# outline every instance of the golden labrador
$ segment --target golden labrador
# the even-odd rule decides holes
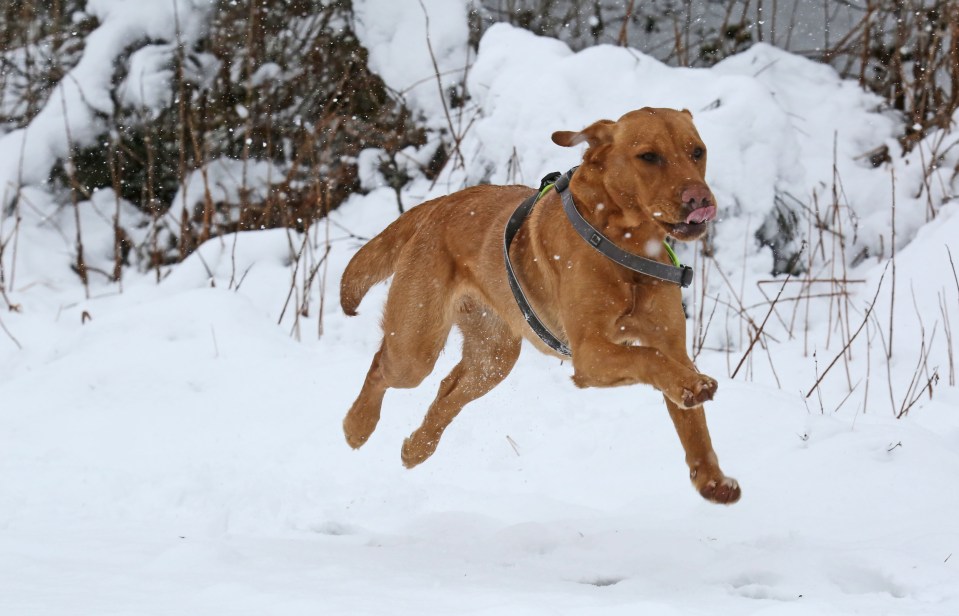
[[[361,249],[350,262],[341,281],[341,306],[351,316],[370,287],[393,275],[382,323],[384,337],[359,394],[343,423],[347,442],[356,449],[365,443],[377,425],[385,391],[389,388],[414,388],[430,374],[454,323],[463,331],[462,359],[443,382],[421,425],[402,445],[402,463],[411,468],[432,456],[446,427],[467,403],[486,394],[509,374],[519,355],[523,337],[545,353],[561,356],[533,333],[510,288],[504,261],[504,228],[517,206],[535,192],[526,186],[476,186],[424,203],[405,213]],[[600,387],[648,384],[661,391],[686,454],[691,480],[702,496],[717,503],[734,503],[740,498],[740,485],[721,470],[709,436],[702,403],[713,398],[718,382],[698,371],[686,352],[686,327],[679,286],[628,269],[600,253],[574,229],[556,190],[546,191],[516,235],[508,252],[517,276],[539,320],[569,347],[577,387]],[[716,213],[715,200],[705,181],[706,149],[688,111],[642,108],[613,121],[601,120],[578,132],[558,131],[551,137],[560,147],[588,143],[582,163],[567,185],[578,213],[619,249],[666,264],[671,261],[663,243],[667,236],[687,242],[702,237]]]

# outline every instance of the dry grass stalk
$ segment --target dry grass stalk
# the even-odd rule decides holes
[[[926,342],[924,327],[921,333],[922,338],[919,356],[917,364],[898,411],[894,408],[894,412],[897,419],[906,416],[925,391],[931,400],[933,396],[933,389],[939,380],[938,368],[934,368],[929,375],[928,362],[931,347],[936,331],[935,326],[928,346]],[[922,372],[927,374],[926,380],[922,381]]]
[[[887,359],[891,359],[893,352],[893,336],[895,305],[896,277],[896,205],[895,183],[896,182],[894,169],[890,167],[891,181],[891,256],[892,281],[890,294],[889,327],[889,332],[887,352]]]
[[[944,290],[938,294],[940,313],[943,320],[943,327],[946,339],[946,343],[948,363],[948,382],[950,386],[956,386],[956,378],[954,358],[953,341],[950,318]]]
[[[21,350],[24,348],[22,346],[15,336],[10,331],[6,326],[0,317],[0,327],[15,345],[19,349],[17,350]]]
[[[324,250],[320,261],[323,265],[323,270],[322,277],[320,281],[318,317],[317,322],[317,336],[322,337],[324,330],[324,321],[325,305],[329,268],[329,256],[331,249],[330,228],[331,228],[329,216],[324,214],[325,225],[324,226]],[[329,210],[329,195],[328,191],[324,196],[322,205],[327,215]],[[318,267],[314,268],[314,274]]]
[[[629,0],[626,6],[622,25],[617,38],[617,43],[619,46],[626,47],[628,46],[628,26],[631,20],[635,4],[635,0]]]
[[[463,135],[456,131],[449,111],[449,107],[444,89],[440,72],[432,44],[430,33],[430,21],[428,12],[422,0],[418,0],[424,16],[425,24],[425,36],[427,47],[433,67],[439,95],[444,113],[453,143],[453,147],[454,157],[452,161],[454,168],[458,168],[465,169],[466,162],[464,157],[460,150],[460,145]]]
[[[819,386],[822,381],[832,368],[845,353],[847,349],[855,340],[864,327],[872,312],[887,271],[889,263],[885,268],[878,284],[876,293],[867,308],[865,314],[862,324],[858,327],[856,331],[846,342],[840,352],[829,364],[822,374],[818,376],[816,381],[805,395],[807,399]]]
[[[84,251],[82,239],[81,222],[77,192],[82,189],[75,177],[73,159],[66,161],[65,167],[70,183],[70,195],[75,217],[75,239],[76,257],[73,268],[82,281],[86,297],[90,297],[88,273],[84,257]],[[61,85],[60,95],[64,120],[64,126],[67,138],[68,150],[73,152],[73,142],[64,90]]]
[[[787,278],[783,283],[775,299],[772,303],[762,323],[752,338],[746,351],[739,363],[732,373],[731,378],[735,378],[743,363],[751,353],[754,346],[761,336],[770,316],[773,312],[780,296],[785,288],[790,276],[788,273]]]
[[[915,296],[914,288],[910,284],[914,310],[920,327],[920,350],[917,364],[898,410],[896,417],[901,418],[908,414],[909,410],[915,405],[923,392],[927,391],[930,399],[932,399],[934,385],[938,383],[939,377],[937,366],[930,372],[928,364],[929,355],[933,346],[938,326],[938,320],[934,325],[927,345],[926,338],[926,329]],[[926,381],[922,380],[924,375]]]

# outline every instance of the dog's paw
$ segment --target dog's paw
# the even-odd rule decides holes
[[[365,412],[362,408],[355,405],[348,413],[343,422],[343,429],[346,440],[351,448],[357,449],[364,445],[370,437],[375,429],[378,422],[379,417],[378,413]]]
[[[701,374],[696,374],[690,381],[684,384],[682,390],[681,401],[682,407],[691,408],[700,405],[707,401],[712,400],[718,388],[718,384],[716,380],[708,376]]]
[[[352,432],[348,426],[344,425],[344,435],[347,442],[352,449],[358,449],[364,445],[369,438],[369,434],[359,434]]]
[[[435,451],[438,444],[438,439],[427,439],[419,438],[416,431],[410,436],[405,439],[402,447],[401,454],[402,463],[407,469],[411,469],[428,459]]]
[[[707,500],[719,504],[724,504],[729,505],[738,501],[741,496],[741,489],[738,483],[735,479],[721,475],[718,479],[711,479],[704,484],[699,490],[700,495]]]

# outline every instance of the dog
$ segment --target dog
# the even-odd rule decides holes
[[[377,424],[387,388],[414,388],[430,374],[454,323],[463,335],[462,359],[444,379],[421,425],[403,442],[401,458],[407,469],[422,463],[434,453],[446,428],[466,404],[486,394],[511,372],[525,338],[542,352],[563,357],[533,332],[510,288],[504,261],[504,229],[516,206],[536,193],[530,187],[478,185],[422,204],[406,212],[360,249],[347,266],[341,282],[341,307],[352,316],[369,288],[393,275],[382,322],[384,336],[361,390],[343,422],[347,443],[357,449],[369,439]],[[576,385],[583,388],[648,384],[661,391],[685,452],[691,483],[705,499],[726,505],[740,500],[739,482],[723,474],[711,443],[702,404],[715,396],[717,381],[699,372],[687,354],[685,319],[679,286],[630,270],[602,255],[578,234],[567,217],[558,190],[546,190],[506,251],[529,302],[545,327],[567,341]],[[551,140],[559,146],[589,145],[567,188],[580,215],[619,249],[667,264],[670,260],[663,240],[692,241],[703,237],[716,213],[715,199],[705,181],[706,148],[687,110],[644,108],[625,114],[616,121],[600,120],[580,131],[556,131]]]

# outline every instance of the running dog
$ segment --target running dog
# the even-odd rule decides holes
[[[616,121],[600,120],[582,130],[553,132],[552,142],[565,147],[588,143],[582,163],[564,184],[568,195],[545,189],[505,252],[537,322],[554,335],[572,357],[573,381],[579,388],[648,384],[661,391],[685,452],[692,484],[705,499],[730,505],[740,499],[740,485],[721,471],[707,428],[703,404],[714,397],[718,382],[698,371],[686,352],[686,327],[679,285],[625,267],[597,250],[596,242],[612,244],[615,250],[670,266],[666,237],[688,242],[703,237],[716,214],[716,201],[705,181],[707,150],[687,110],[645,108],[627,113]],[[527,186],[475,186],[412,208],[359,250],[348,265],[341,282],[341,307],[351,316],[371,286],[393,276],[382,323],[384,336],[359,394],[343,421],[347,443],[357,449],[367,441],[377,424],[387,388],[414,388],[430,374],[454,324],[463,332],[462,359],[444,380],[422,423],[402,444],[402,462],[411,469],[433,455],[447,426],[467,403],[486,394],[509,374],[519,355],[523,337],[544,353],[564,356],[536,333],[511,288],[504,257],[504,231],[518,205],[536,193]],[[582,217],[596,233],[592,240],[578,231],[571,220]],[[564,211],[564,197],[576,211]]]

